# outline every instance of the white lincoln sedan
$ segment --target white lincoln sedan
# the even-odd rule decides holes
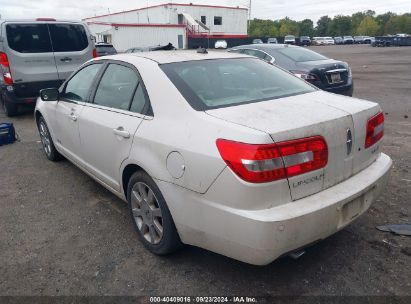
[[[203,53],[192,51],[159,51],[102,57],[89,61],[81,67],[58,89],[44,89],[36,105],[35,116],[46,156],[53,161],[65,157],[105,187],[128,203],[133,224],[142,243],[154,254],[168,254],[179,248],[183,243],[198,246],[250,264],[264,265],[285,254],[294,252],[307,245],[323,239],[348,225],[367,210],[386,184],[392,160],[380,151],[384,128],[384,117],[377,103],[326,93],[283,70],[256,58],[234,53]]]

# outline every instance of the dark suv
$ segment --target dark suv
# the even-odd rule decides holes
[[[310,37],[306,36],[300,36],[299,43],[299,45],[304,46],[309,46],[311,45],[311,41]]]
[[[97,55],[98,57],[117,54],[117,52],[113,45],[112,44],[104,43],[97,43],[96,46]]]
[[[86,24],[78,22],[57,21],[53,19],[41,18],[41,19],[22,21],[0,21],[0,100],[7,115],[12,116],[17,114],[19,104],[26,104],[35,103],[41,89],[52,87],[57,87],[75,70],[82,64],[95,56],[94,42]]]

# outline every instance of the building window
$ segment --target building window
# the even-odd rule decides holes
[[[205,26],[206,24],[206,16],[201,16],[201,21]]]
[[[214,25],[222,25],[222,17],[215,16],[214,19]]]

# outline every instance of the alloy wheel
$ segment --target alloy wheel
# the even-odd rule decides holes
[[[138,182],[132,187],[131,200],[131,206],[133,217],[138,229],[145,240],[152,244],[158,244],[161,240],[163,236],[163,219],[161,209],[152,189],[146,184],[142,182]]]
[[[51,142],[50,135],[44,121],[41,121],[39,124],[39,130],[41,141],[45,152],[49,157],[51,153]]]

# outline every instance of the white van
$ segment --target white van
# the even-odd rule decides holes
[[[3,104],[4,111],[9,117],[17,114],[19,104],[35,103],[40,90],[49,87],[57,87],[77,69],[80,65],[96,56],[93,38],[88,29],[87,25],[81,22],[56,21],[55,19],[42,18],[34,20],[1,21],[0,26],[0,100]]]

